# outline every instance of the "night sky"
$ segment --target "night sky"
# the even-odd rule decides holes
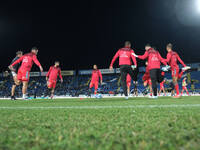
[[[0,7],[0,48],[1,52],[0,67],[1,72],[5,70],[14,57],[17,50],[21,50],[26,53],[30,51],[31,47],[36,46],[39,48],[38,58],[45,70],[56,60],[60,61],[63,70],[76,69],[87,69],[91,68],[93,64],[97,64],[101,68],[108,68],[112,58],[116,51],[121,47],[123,47],[124,41],[129,40],[132,42],[132,47],[137,54],[143,54],[145,44],[149,43],[157,47],[162,56],[165,57],[167,53],[165,49],[166,44],[170,42],[174,45],[174,50],[178,52],[181,57],[186,63],[195,62],[200,62],[200,13],[197,12],[195,2],[198,0],[108,0],[107,1],[99,0],[63,1],[65,2],[55,1],[47,1],[43,0],[37,1],[13,1],[9,0],[1,2]],[[39,70],[36,66],[32,70]],[[118,67],[117,62],[114,67]]]

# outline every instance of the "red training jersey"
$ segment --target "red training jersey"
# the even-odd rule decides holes
[[[101,71],[97,69],[98,70],[93,70],[92,73],[92,77],[91,82],[99,82],[99,78],[100,78],[102,82],[102,76]]]
[[[160,69],[160,63],[161,61],[164,65],[168,65],[167,64],[164,59],[163,59],[158,51],[153,49],[154,48],[151,48],[147,50],[144,55],[138,55],[138,58],[143,59],[148,59],[148,64],[149,70],[154,69]]]
[[[20,68],[21,69],[29,71],[31,70],[33,63],[34,62],[39,68],[41,65],[39,61],[38,61],[37,57],[34,53],[30,52],[32,53],[28,53],[24,55],[17,60],[13,63],[11,65],[12,67],[21,62],[23,63],[21,65]]]
[[[178,52],[171,51],[169,52],[168,52],[166,61],[171,67],[172,68],[177,68],[178,67],[177,60],[185,67],[186,66],[177,53]]]
[[[61,70],[60,67],[51,66],[46,76],[47,77],[49,77],[49,80],[56,81],[57,81],[57,80],[58,74],[61,80],[63,79],[61,74]]]
[[[131,77],[128,73],[127,75],[126,82],[131,82]]]
[[[135,56],[134,56],[131,54],[135,52],[131,49],[132,48],[126,47],[119,49],[113,58],[110,65],[112,67],[116,59],[119,57],[119,65],[130,65],[132,64],[131,59],[133,60],[135,66],[136,65],[137,67],[137,62]]]

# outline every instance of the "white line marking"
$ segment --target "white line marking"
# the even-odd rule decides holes
[[[196,107],[200,107],[200,104],[184,104],[176,105],[172,104],[170,105],[137,105],[121,106],[116,106],[118,105],[114,106],[50,106],[44,107],[40,106],[36,107],[31,106],[29,107],[14,107],[6,106],[4,107],[5,106],[0,107],[0,109],[23,109],[21,110],[26,109],[111,109],[116,108],[120,109],[137,108],[183,108]]]

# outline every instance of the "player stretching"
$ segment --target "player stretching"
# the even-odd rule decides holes
[[[149,45],[149,44],[145,46],[145,50],[146,50],[145,54],[141,56],[139,55],[133,54],[134,56],[139,58],[140,59],[148,59],[148,64],[150,75],[151,81],[152,81],[153,97],[151,98],[158,98],[157,95],[157,82],[160,83],[163,81],[164,77],[165,76],[161,75],[160,64],[161,61],[165,66],[166,64],[165,60],[161,57],[159,52],[158,51],[154,49]]]
[[[128,73],[127,75],[126,81],[127,85],[127,91],[128,95],[130,95],[130,91],[131,83],[131,77]]]
[[[99,82],[99,77],[101,79],[100,83],[102,84],[103,80],[102,81],[102,76],[101,72],[97,67],[97,65],[94,65],[93,68],[91,80],[89,87],[89,91],[91,91],[91,89],[93,86],[95,90],[94,91],[95,96],[97,93],[98,86]]]
[[[166,96],[165,87],[164,86],[165,80],[163,80],[160,84],[159,96],[161,93],[162,91],[164,94],[164,96]]]
[[[181,69],[184,71],[188,69],[190,69],[190,67],[186,66],[177,53],[172,50],[173,46],[170,42],[166,47],[167,51],[168,51],[167,58],[166,60],[169,65],[170,65],[171,69],[173,82],[175,87],[176,92],[176,96],[175,94],[174,98],[178,98],[180,97],[179,90],[178,80],[179,76],[179,67],[177,63],[177,60],[185,67]]]
[[[148,62],[146,62],[146,69],[145,74],[144,74],[142,79],[144,83],[143,82],[145,88],[147,85],[150,91],[150,98],[152,95],[152,84],[149,71]]]
[[[127,74],[129,74],[133,80],[134,81],[138,80],[137,79],[136,75],[135,75],[133,70],[131,66],[132,63],[131,60],[132,59],[135,65],[136,68],[137,66],[136,58],[131,54],[135,52],[131,49],[131,43],[128,41],[125,42],[125,47],[118,50],[114,57],[113,57],[112,61],[110,65],[110,70],[114,69],[113,68],[113,65],[116,59],[119,57],[119,63],[121,75],[121,83],[123,88],[124,96],[125,94],[125,99],[128,99],[127,87],[126,80]]]
[[[16,100],[15,96],[15,92],[16,86],[17,86],[21,83],[20,82],[17,78],[17,72],[20,66],[20,64],[17,64],[13,66],[13,70],[14,68],[13,72],[11,69],[12,79],[12,83],[13,83],[11,91],[11,100]],[[23,52],[22,51],[18,51],[17,53],[16,51],[16,57],[12,60],[11,64],[20,58],[23,54]]]
[[[60,64],[57,60],[54,65],[55,66],[51,66],[46,76],[46,78],[48,90],[45,96],[50,95],[50,98],[53,99],[54,94],[57,81],[57,77],[59,76],[61,80],[61,84],[63,81],[63,79],[61,74],[61,70],[59,66]],[[51,96],[50,94],[51,92]]]
[[[31,68],[32,68],[33,62],[39,67],[41,72],[43,71],[43,69],[40,63],[37,59],[37,56],[36,56],[38,52],[38,49],[35,47],[34,46],[31,50],[31,52],[24,55],[17,60],[9,66],[10,69],[14,71],[14,68],[13,67],[17,64],[21,62],[22,62],[22,63],[18,71],[17,77],[19,81],[23,83],[22,92],[23,96],[22,97],[23,99],[27,99],[26,93],[27,91],[28,84],[30,72]]]
[[[181,95],[183,95],[183,93],[185,90],[187,94],[189,97],[189,93],[187,89],[187,84],[186,79],[188,78],[185,77],[182,82],[182,88]]]

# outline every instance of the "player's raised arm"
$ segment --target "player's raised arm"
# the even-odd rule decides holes
[[[35,64],[39,67],[41,72],[43,72],[43,69],[39,61],[38,60],[36,55],[33,55],[33,60]]]
[[[119,51],[118,51],[113,58],[110,65],[110,69],[113,69],[113,65],[116,60],[119,56]]]
[[[165,65],[167,65],[167,64],[164,58],[163,59],[159,52],[158,51],[158,56],[161,62]]]
[[[47,81],[52,70],[52,65],[49,69],[48,73],[46,75],[46,79]]]
[[[10,69],[12,70],[14,68],[12,67],[19,63],[23,60],[24,56],[21,57],[10,65],[9,68]]]
[[[185,64],[179,56],[177,53],[176,56],[179,62],[185,67],[187,66]]]
[[[61,80],[61,82],[63,82],[63,78],[61,73],[61,69],[59,69],[58,74]]]
[[[137,62],[136,57],[132,54],[135,54],[133,50],[132,49],[131,56],[131,57],[133,61],[135,66],[137,67]]]
[[[101,80],[101,84],[103,80],[101,71],[99,69],[99,76]]]
[[[171,53],[169,53],[168,52],[167,57],[165,60],[168,64],[169,63],[171,59]]]
[[[147,50],[144,54],[145,55],[138,55],[138,58],[143,60],[146,59],[147,59],[148,55],[148,54]]]

